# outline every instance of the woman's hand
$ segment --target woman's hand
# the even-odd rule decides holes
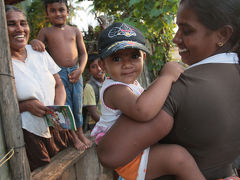
[[[20,112],[23,112],[28,111],[32,114],[39,117],[43,117],[46,113],[46,112],[48,109],[47,107],[42,104],[39,100],[35,99],[31,99],[29,100],[21,101],[19,102],[19,106]]]

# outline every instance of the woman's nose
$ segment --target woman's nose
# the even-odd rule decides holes
[[[178,44],[180,44],[182,41],[182,37],[181,39],[180,33],[181,32],[177,31],[173,39],[173,43]]]
[[[17,31],[23,31],[23,26],[22,28],[21,24],[16,24],[16,27]]]

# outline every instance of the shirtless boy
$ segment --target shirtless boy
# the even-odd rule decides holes
[[[67,17],[69,12],[67,4],[67,0],[44,0],[47,15],[52,25],[51,27],[46,27],[40,30],[37,39],[31,41],[30,43],[35,50],[43,51],[45,49],[45,45],[42,43],[46,43],[50,54],[55,61],[62,69],[59,73],[64,84],[66,91],[67,95],[66,104],[71,106],[75,118],[77,129],[77,134],[72,130],[72,134],[75,140],[74,145],[78,150],[84,150],[91,146],[92,142],[83,134],[82,125],[83,125],[82,114],[82,99],[83,87],[82,74],[86,65],[87,61],[87,54],[85,46],[81,32],[78,28],[66,24]]]

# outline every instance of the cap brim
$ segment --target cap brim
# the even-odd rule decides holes
[[[147,53],[149,53],[149,51],[146,47],[146,46],[140,43],[133,41],[121,41],[117,42],[112,45],[104,50],[103,51],[100,55],[101,58],[104,59],[114,53],[118,51],[119,50],[131,48],[134,48],[142,50],[146,52]]]

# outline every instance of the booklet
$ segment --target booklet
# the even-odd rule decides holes
[[[77,130],[74,117],[70,107],[69,105],[61,105],[63,106],[54,105],[52,106],[46,106],[51,110],[46,113],[46,117],[48,125],[50,126],[54,126],[57,124],[55,123],[60,124],[61,127],[65,129]]]

